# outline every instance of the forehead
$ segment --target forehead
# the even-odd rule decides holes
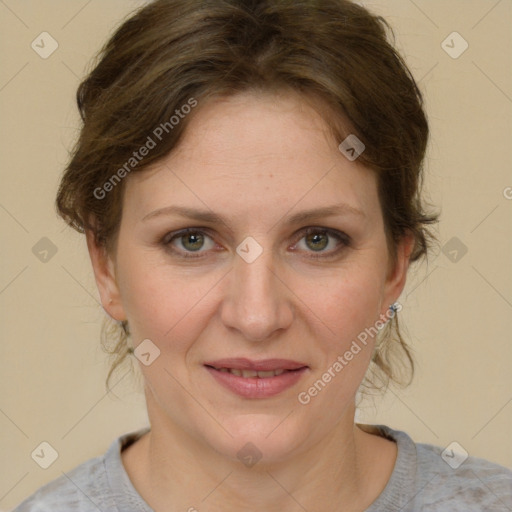
[[[189,120],[180,144],[169,154],[146,170],[131,175],[126,185],[125,200],[140,218],[152,209],[165,207],[177,202],[215,210],[231,211],[241,215],[254,215],[255,210],[269,209],[275,212],[292,209],[295,204],[302,209],[343,202],[365,211],[370,217],[378,205],[375,173],[356,162],[348,161],[338,149],[339,142],[334,139],[327,124],[308,99],[295,94],[270,94],[245,93],[212,101],[198,107]]]
[[[332,158],[332,152],[338,145],[333,139],[328,126],[316,109],[314,101],[310,97],[287,91],[272,93],[260,91],[248,91],[232,96],[211,100],[197,109],[191,117],[185,136],[172,156],[208,161],[225,157],[227,161],[241,167],[239,159],[248,166],[248,157],[258,158],[257,163],[284,160],[301,161],[306,157],[308,161],[324,157]]]

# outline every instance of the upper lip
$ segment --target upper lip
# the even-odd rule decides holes
[[[217,368],[224,368],[242,370],[265,371],[270,371],[282,369],[287,370],[294,370],[308,366],[303,363],[291,360],[283,359],[270,359],[255,361],[244,358],[227,358],[213,361],[210,361],[203,363],[207,366],[211,366]]]

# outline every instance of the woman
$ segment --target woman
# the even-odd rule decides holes
[[[438,216],[425,213],[420,191],[428,128],[420,93],[404,62],[386,39],[386,22],[347,0],[308,2],[156,0],[127,20],[106,44],[98,64],[79,88],[77,98],[84,124],[75,151],[63,177],[57,199],[58,212],[72,226],[85,233],[102,305],[122,329],[110,375],[128,357],[136,357],[143,373],[150,427],[115,440],[105,455],[86,462],[41,489],[18,506],[15,512],[81,510],[157,511],[304,510],[396,511],[401,510],[506,510],[512,507],[512,471],[472,456],[456,468],[443,460],[440,447],[415,444],[407,434],[388,427],[354,424],[356,394],[361,387],[382,386],[412,368],[412,359],[398,330],[397,315],[409,265],[427,255],[432,236],[427,228]]]

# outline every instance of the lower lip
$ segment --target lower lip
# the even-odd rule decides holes
[[[308,369],[307,367],[292,371],[286,371],[280,375],[266,378],[252,377],[247,378],[235,375],[229,372],[222,372],[211,367],[205,367],[215,379],[222,385],[231,391],[240,396],[247,398],[266,398],[274,396],[295,385],[302,377]]]

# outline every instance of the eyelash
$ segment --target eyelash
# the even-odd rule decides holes
[[[338,255],[343,249],[351,246],[351,237],[342,232],[328,228],[313,227],[309,227],[304,229],[300,232],[300,236],[295,243],[295,245],[308,235],[315,234],[324,234],[336,239],[342,246],[323,255],[320,254],[308,256],[308,258],[315,259],[331,259]],[[204,258],[204,252],[199,252],[195,255],[189,251],[182,252],[175,249],[171,245],[174,240],[179,239],[190,234],[200,234],[212,238],[204,228],[188,228],[183,230],[166,234],[161,242],[164,246],[183,259],[195,259]]]

